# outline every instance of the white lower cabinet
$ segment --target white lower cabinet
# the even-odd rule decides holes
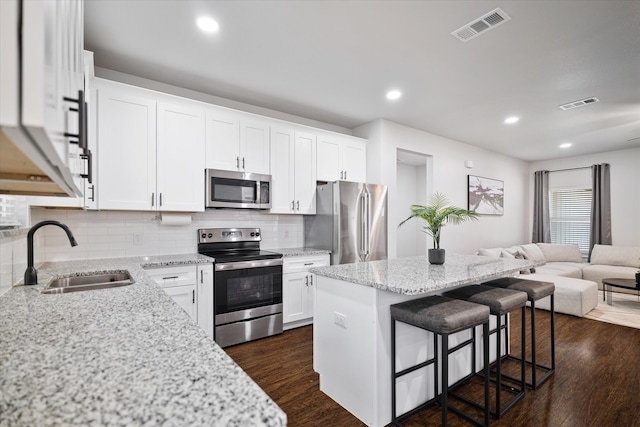
[[[298,256],[285,257],[283,267],[283,317],[284,329],[288,329],[312,323],[314,314],[315,274],[309,272],[310,268],[329,265],[330,261],[329,254],[322,255]]]
[[[163,288],[166,293],[206,332],[209,337],[213,339],[213,264],[192,265],[192,264],[167,267],[151,268],[146,270],[150,277]]]
[[[196,291],[196,285],[186,285],[182,286],[163,286],[164,291],[182,308],[186,311],[189,316],[195,321],[197,321]]]
[[[197,299],[197,323],[207,334],[212,340],[214,337],[214,304],[213,269],[213,264],[201,264],[197,266],[197,278],[198,282],[196,295]]]

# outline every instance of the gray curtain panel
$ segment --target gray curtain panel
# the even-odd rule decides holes
[[[534,172],[534,200],[533,223],[532,243],[551,243],[549,201],[549,171],[543,170]]]
[[[612,245],[611,220],[610,181],[610,164],[602,163],[604,164],[595,164],[591,166],[592,174],[592,196],[591,219],[590,244],[589,259],[592,251],[595,244]]]

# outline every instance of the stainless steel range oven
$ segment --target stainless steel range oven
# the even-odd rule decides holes
[[[260,250],[261,233],[259,228],[215,228],[198,230],[198,252],[214,258],[214,339],[222,348],[251,340],[282,333],[282,254]]]

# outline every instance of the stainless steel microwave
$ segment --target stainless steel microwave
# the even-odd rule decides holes
[[[226,208],[271,209],[271,176],[267,175],[211,169],[205,169],[206,180],[205,187],[206,195],[205,206],[208,208]]]

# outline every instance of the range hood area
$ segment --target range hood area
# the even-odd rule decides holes
[[[70,189],[64,184],[64,188],[54,181],[23,152],[6,136],[4,132],[0,131],[0,194],[33,195],[60,196],[69,196],[68,192]]]

